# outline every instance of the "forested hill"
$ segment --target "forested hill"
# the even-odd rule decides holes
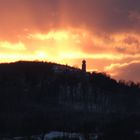
[[[82,70],[66,65],[62,65],[54,63],[48,62],[50,63],[45,62],[31,61],[21,61],[13,63],[8,63],[0,64],[0,86],[2,87],[8,85],[6,86],[14,85],[18,87],[19,85],[22,86],[26,86],[30,83],[30,86],[41,86],[42,82],[46,81],[48,83],[54,82],[54,84],[57,80],[58,84],[67,84],[72,85],[84,82],[89,83],[94,87],[98,87],[102,90],[116,92],[114,93],[122,92],[135,94],[136,93],[140,93],[140,83],[135,83],[132,81],[127,81],[121,80],[117,82],[117,81],[113,79],[108,75],[104,73],[99,73],[95,72],[91,73],[83,73]]]
[[[21,61],[13,63],[5,64],[0,64],[0,117],[1,133],[10,132],[18,133],[26,130],[27,132],[51,129],[62,129],[79,130],[86,127],[81,125],[86,125],[91,124],[91,122],[101,123],[110,121],[114,118],[114,114],[119,119],[125,116],[136,115],[136,116],[140,114],[140,85],[132,82],[117,81],[102,73],[86,73],[79,69],[75,68],[65,65],[61,65],[53,63],[41,62],[32,62]]]

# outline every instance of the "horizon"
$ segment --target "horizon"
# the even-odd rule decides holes
[[[47,64],[51,63],[50,64],[65,66],[80,70],[82,71],[82,60],[81,63],[81,67],[72,66],[68,64],[63,64],[55,62],[49,61],[34,60],[17,60],[19,61],[7,62],[0,62],[0,66],[2,64],[13,64],[14,63],[15,64],[20,62],[27,63],[25,62],[29,63],[27,62],[38,63],[49,63]],[[87,69],[86,68],[86,73],[90,73],[90,74],[94,73],[101,74],[105,74],[105,75],[110,77],[110,78],[115,80],[117,82],[122,82],[127,85],[127,83],[128,85],[130,81],[131,82],[135,84],[140,84],[140,82],[136,82],[131,80],[120,79],[116,79],[109,74],[105,72],[101,71],[95,71],[97,70],[91,71]]]
[[[129,0],[100,0],[76,0],[36,0],[0,0],[0,7],[1,11],[0,15],[1,19],[0,28],[0,63],[7,63],[21,61],[46,61],[61,64],[73,66],[81,68],[81,63],[84,58],[87,62],[87,70],[91,71],[104,72],[110,75],[116,80],[121,79],[128,81],[140,82],[140,31],[139,27],[140,23],[140,11],[139,9],[140,1],[134,0],[133,1]]]

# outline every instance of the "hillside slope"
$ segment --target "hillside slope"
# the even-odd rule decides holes
[[[22,133],[30,133],[39,132],[43,130],[60,130],[81,131],[85,130],[90,131],[94,129],[98,126],[109,124],[114,121],[131,117],[135,118],[139,118],[140,114],[140,85],[132,82],[126,83],[122,82],[118,82],[111,78],[105,74],[101,73],[85,73],[78,69],[69,66],[52,63],[36,62],[27,62],[21,61],[16,63],[4,64],[0,64],[0,117],[1,133],[3,134],[9,132],[13,134]],[[139,124],[136,125],[140,126]]]

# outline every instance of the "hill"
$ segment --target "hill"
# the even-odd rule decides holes
[[[14,135],[25,133],[39,133],[43,131],[55,130],[76,131],[92,131],[97,129],[102,129],[107,126],[119,120],[128,120],[128,123],[131,118],[131,127],[140,128],[140,124],[135,120],[139,120],[140,112],[140,85],[132,82],[117,81],[113,79],[107,75],[103,73],[85,73],[79,69],[75,68],[65,65],[61,65],[54,63],[40,62],[36,62],[18,61],[20,62],[0,64],[0,117],[1,135],[13,134]]]

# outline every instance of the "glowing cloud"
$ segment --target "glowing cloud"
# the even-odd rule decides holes
[[[7,50],[11,49],[10,50],[25,51],[26,49],[25,45],[21,42],[13,43],[11,43],[7,41],[1,41],[0,44],[0,48],[5,49],[9,49]]]
[[[139,82],[139,80],[140,72],[139,74],[140,68],[140,61],[132,61],[132,62],[120,64],[120,63],[115,64],[111,64],[111,65],[106,67],[106,71],[110,73],[114,78],[119,79],[126,79],[128,81],[133,80],[137,82]]]
[[[38,33],[34,34],[30,34],[28,37],[29,39],[33,39],[46,40],[56,40],[60,41],[63,40],[67,40],[69,37],[68,33],[64,31],[59,31],[53,32],[55,31],[51,31],[47,34],[42,34]]]

